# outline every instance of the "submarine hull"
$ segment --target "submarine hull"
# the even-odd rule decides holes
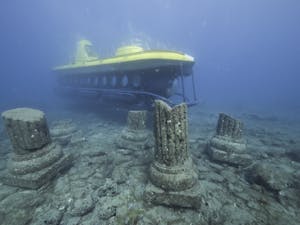
[[[154,99],[161,99],[172,104],[168,99],[178,91],[178,83],[187,76],[191,75],[193,63],[187,63],[177,62],[176,64],[168,62],[160,63],[160,64],[152,62],[145,67],[145,63],[123,63],[122,65],[86,67],[70,69],[59,72],[57,78],[57,86],[56,90],[65,95],[74,96],[80,95],[88,97],[101,98],[110,101],[122,101],[132,103],[139,103],[143,102],[148,105],[152,103]]]

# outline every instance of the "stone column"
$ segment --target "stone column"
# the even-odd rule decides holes
[[[235,140],[239,140],[242,138],[243,124],[243,123],[223,113],[221,113],[220,112],[216,130],[216,135],[219,136],[227,137],[229,139]]]
[[[143,110],[144,111],[129,111],[128,114],[127,121],[128,129],[131,130],[135,131],[136,130],[144,130],[146,127],[147,115],[147,111]]]
[[[150,135],[146,128],[147,115],[147,111],[130,111],[128,112],[127,123],[127,127],[123,129],[119,137],[117,138],[116,143],[117,147],[121,149],[133,150],[135,151],[142,150],[150,146]]]
[[[32,152],[43,147],[51,142],[51,137],[50,139],[49,131],[44,113],[38,110],[29,109],[23,108],[19,108],[17,109],[5,111],[2,115],[4,122],[5,127],[8,135],[12,144],[14,153],[21,155],[25,154],[29,152]]]
[[[38,188],[50,180],[62,169],[70,165],[71,163],[71,155],[64,155],[64,154],[59,146],[51,142],[51,140],[48,127],[44,113],[38,110],[27,108],[19,108],[11,110],[5,111],[2,115],[5,127],[13,147],[13,152],[12,156],[9,160],[8,165],[6,170],[0,174],[0,178],[3,183],[8,185],[34,189]]]
[[[216,130],[216,134],[210,141],[208,145],[208,152],[212,160],[218,161],[220,162],[227,163],[234,166],[245,165],[249,165],[251,157],[246,153],[246,145],[244,140],[242,136],[243,128],[243,123],[223,113],[220,113]]]
[[[154,127],[155,141],[155,150],[154,161],[150,167],[150,182],[146,189],[145,194],[146,200],[155,203],[173,206],[199,208],[200,202],[198,192],[198,178],[193,168],[193,164],[189,153],[187,119],[187,108],[186,104],[182,104],[178,105],[173,108],[169,107],[165,102],[158,100],[155,103],[155,123]]]

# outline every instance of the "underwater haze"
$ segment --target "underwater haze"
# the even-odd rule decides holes
[[[182,51],[195,57],[194,73],[196,77],[198,94],[202,103],[219,107],[231,107],[242,110],[259,110],[275,112],[300,112],[299,90],[300,78],[300,25],[300,2],[296,0],[257,0],[247,1],[227,0],[223,1],[215,0],[154,0],[150,1],[130,0],[114,0],[110,1],[90,0],[83,1],[77,0],[39,0],[19,1],[1,1],[0,14],[0,48],[2,52],[0,58],[1,72],[0,95],[0,109],[26,105],[47,107],[55,105],[56,97],[53,93],[54,81],[52,67],[70,62],[76,42],[81,38],[88,38],[93,42],[101,56],[111,54],[123,42],[132,38],[138,38],[167,48]]]
[[[1,0],[0,7],[0,225],[300,225],[300,0],[51,0]],[[199,103],[191,106],[193,94],[194,86]],[[189,98],[185,98],[180,91],[187,93]]]

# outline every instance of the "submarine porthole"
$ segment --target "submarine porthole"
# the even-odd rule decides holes
[[[128,79],[127,75],[123,75],[121,81],[121,85],[122,87],[126,87],[128,84]]]
[[[138,88],[140,86],[141,82],[141,77],[138,75],[134,75],[132,81],[132,86],[136,88]]]
[[[114,74],[111,78],[110,85],[113,87],[115,87],[117,83],[117,78]]]
[[[94,80],[94,86],[98,86],[99,79],[97,78],[99,77],[95,77]]]
[[[107,78],[108,77],[104,76],[102,78],[101,84],[102,82],[102,86],[106,86],[107,84]]]
[[[166,90],[166,96],[169,97],[173,95],[175,95],[176,91],[178,88],[178,79],[172,79],[174,80],[170,80],[168,83],[168,88]]]

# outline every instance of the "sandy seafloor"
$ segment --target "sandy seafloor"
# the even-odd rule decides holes
[[[203,199],[200,210],[167,207],[148,204],[143,199],[143,192],[148,181],[148,169],[153,157],[153,148],[136,151],[117,148],[115,142],[122,129],[126,126],[126,111],[112,107],[104,109],[83,106],[73,107],[67,107],[55,111],[45,110],[50,130],[56,138],[52,140],[59,143],[65,152],[74,154],[75,158],[73,165],[69,170],[64,171],[48,185],[38,190],[25,190],[0,184],[0,224],[11,225],[23,225],[27,224],[38,225],[48,224],[75,225],[121,224],[142,225],[184,225],[243,225],[266,224],[272,225],[281,224],[287,225],[300,224],[300,117],[288,118],[266,114],[256,114],[244,112],[233,112],[221,111],[245,122],[244,137],[247,143],[247,152],[253,157],[251,165],[245,168],[237,168],[229,165],[212,162],[205,152],[206,143],[214,134],[219,111],[200,105],[189,109],[189,133],[190,151],[198,173],[201,192]],[[5,133],[2,122],[0,125],[0,170],[4,169],[12,151],[10,143]],[[148,129],[152,129],[150,120]]]

